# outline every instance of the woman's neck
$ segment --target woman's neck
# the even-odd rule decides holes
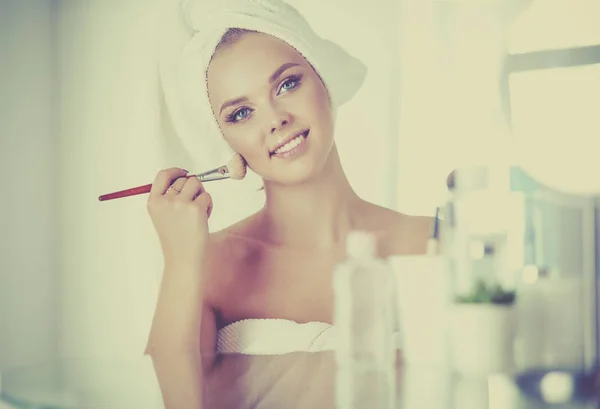
[[[266,203],[261,215],[263,233],[270,242],[282,245],[290,245],[307,248],[331,249],[342,243],[348,233],[356,224],[356,216],[359,212],[359,207],[364,203],[353,190],[343,171],[335,144],[325,166],[319,176],[308,182],[295,186],[266,185]]]

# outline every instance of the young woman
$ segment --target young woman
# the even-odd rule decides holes
[[[242,156],[253,171],[262,177],[266,199],[263,209],[244,220],[216,233],[209,233],[207,221],[212,209],[211,197],[197,178],[183,179],[187,171],[176,168],[162,170],[156,177],[148,202],[148,209],[161,242],[165,266],[160,294],[147,349],[148,353],[200,351],[208,356],[220,350],[226,338],[218,336],[226,329],[237,323],[264,325],[264,338],[276,343],[278,335],[266,325],[275,318],[297,328],[308,323],[332,324],[332,274],[334,266],[345,256],[345,237],[352,230],[370,231],[377,239],[379,256],[424,253],[431,224],[431,218],[409,216],[366,202],[354,192],[343,171],[334,136],[335,103],[339,100],[330,85],[333,80],[317,69],[322,63],[308,59],[298,43],[293,46],[270,32],[258,30],[256,23],[226,28],[211,53],[205,73],[207,98],[213,117],[229,147]],[[279,12],[284,20],[299,15],[283,2],[247,0],[241,7],[261,7],[271,25]],[[302,22],[291,27],[308,30]]]

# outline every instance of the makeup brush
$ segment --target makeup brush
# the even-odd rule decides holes
[[[236,153],[229,161],[226,165],[204,172],[197,174],[186,175],[185,178],[198,177],[203,182],[226,179],[242,180],[246,175],[246,163],[242,156]],[[99,201],[105,201],[125,197],[147,193],[151,191],[152,184],[148,184],[146,185],[140,186],[99,196]]]

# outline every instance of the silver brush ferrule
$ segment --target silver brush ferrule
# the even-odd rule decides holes
[[[226,179],[230,178],[230,174],[228,170],[227,166],[222,166],[215,169],[204,172],[196,175],[202,182],[219,180]]]

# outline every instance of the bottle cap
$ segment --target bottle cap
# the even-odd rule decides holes
[[[376,256],[376,241],[374,235],[370,233],[362,231],[351,231],[348,235],[346,241],[346,253],[349,258],[372,258]]]

